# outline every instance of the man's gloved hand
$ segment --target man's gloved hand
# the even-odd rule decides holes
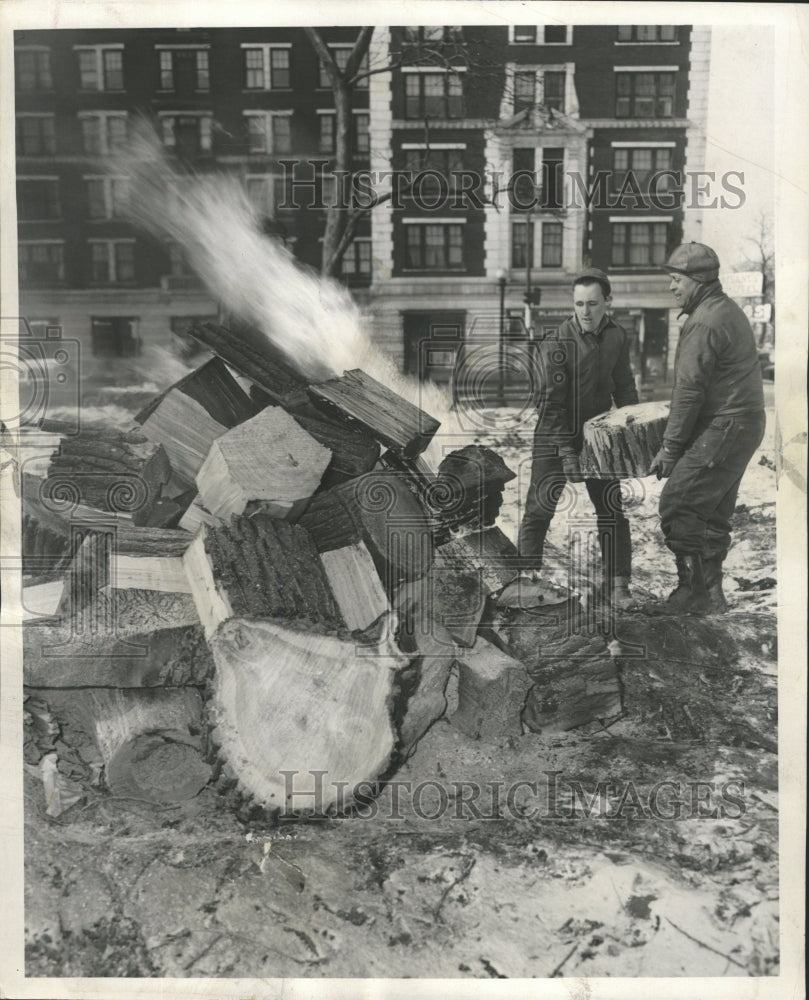
[[[579,483],[584,481],[584,477],[582,473],[578,456],[575,454],[562,456],[562,466],[564,475],[569,482]]]
[[[653,459],[649,470],[649,474],[656,473],[658,480],[669,477],[673,471],[674,467],[680,456],[680,453],[672,450],[663,445]]]

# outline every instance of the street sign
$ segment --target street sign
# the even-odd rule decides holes
[[[731,272],[720,276],[724,292],[732,298],[758,296],[762,294],[763,282],[763,274],[759,271],[748,271],[744,272]]]
[[[743,311],[751,322],[756,322],[767,323],[771,321],[772,311],[772,303],[761,303],[753,305],[748,304],[743,307]]]

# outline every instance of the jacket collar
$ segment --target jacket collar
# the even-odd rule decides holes
[[[587,334],[594,336],[600,337],[608,326],[612,324],[612,319],[608,313],[605,313],[598,327],[593,331],[584,331],[575,312],[571,318],[575,328],[579,335],[583,336]]]
[[[681,310],[678,317],[684,315],[690,315],[696,308],[701,303],[707,299],[713,297],[723,294],[722,285],[718,278],[712,281],[700,284],[691,297]]]

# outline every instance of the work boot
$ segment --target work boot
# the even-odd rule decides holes
[[[687,614],[704,615],[710,611],[710,599],[706,585],[703,562],[700,554],[676,555],[678,578],[678,585],[665,601],[647,605],[644,609],[649,615],[683,615]]]
[[[710,604],[709,613],[722,614],[728,610],[728,603],[723,591],[722,558],[714,556],[703,561],[706,586]]]
[[[629,588],[630,581],[629,577],[617,576],[612,581],[610,600],[613,608],[617,610],[628,610],[636,606],[636,602]]]

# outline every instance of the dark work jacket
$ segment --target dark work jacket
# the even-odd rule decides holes
[[[682,311],[688,315],[681,331],[675,355],[673,395],[664,440],[669,450],[681,452],[695,435],[715,418],[753,415],[764,409],[763,385],[755,339],[751,326],[741,308],[724,293],[720,282],[717,280],[700,286]]]
[[[611,409],[613,401],[617,407],[638,403],[638,396],[629,361],[628,337],[623,328],[606,316],[595,333],[584,332],[574,314],[560,326],[557,333],[546,336],[538,345],[539,380],[537,433],[543,435],[548,442],[558,445],[561,455],[575,453],[581,447],[581,428],[586,420]]]

